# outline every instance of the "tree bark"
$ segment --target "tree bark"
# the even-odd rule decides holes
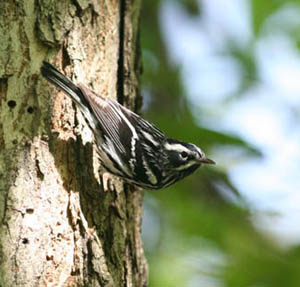
[[[147,266],[140,237],[143,193],[134,187],[118,181],[117,191],[103,191],[99,171],[100,166],[92,140],[92,135],[81,114],[68,98],[47,83],[40,75],[40,67],[44,59],[48,60],[76,82],[82,82],[90,86],[102,96],[116,98],[123,104],[137,112],[141,103],[139,89],[140,59],[138,31],[140,0],[76,0],[70,1],[48,0],[28,0],[24,1],[0,1],[0,128],[0,286],[147,286]]]

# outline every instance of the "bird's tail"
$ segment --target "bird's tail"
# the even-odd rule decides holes
[[[44,61],[41,70],[42,75],[51,83],[61,90],[67,95],[69,96],[80,106],[86,107],[89,106],[80,88],[77,86],[48,62]]]

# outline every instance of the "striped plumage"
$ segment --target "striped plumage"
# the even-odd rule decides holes
[[[147,189],[158,189],[163,188],[172,184],[195,171],[202,163],[212,164],[214,162],[206,157],[199,147],[195,145],[168,138],[165,134],[153,125],[112,99],[103,98],[88,88],[81,84],[76,85],[67,78],[50,64],[44,61],[41,71],[43,76],[50,82],[60,89],[66,94],[78,105],[94,134],[95,140],[103,166],[111,173],[120,177],[128,182]]]

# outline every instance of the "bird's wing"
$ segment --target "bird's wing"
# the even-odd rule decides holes
[[[109,138],[114,144],[120,153],[125,156],[128,152],[128,146],[130,153],[133,146],[134,148],[135,142],[138,138],[137,133],[129,118],[132,112],[122,106],[117,102],[111,99],[106,99],[96,94],[88,88],[81,84],[79,84],[80,89],[90,105],[93,111],[99,122],[100,128],[103,132],[105,136]],[[131,153],[126,156],[130,157]]]

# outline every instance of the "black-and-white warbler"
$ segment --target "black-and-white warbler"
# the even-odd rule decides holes
[[[96,143],[102,164],[109,172],[120,177],[126,181],[146,189],[158,189],[166,187],[194,172],[202,164],[214,164],[214,161],[206,157],[202,150],[194,144],[182,142],[178,140],[168,138],[163,132],[150,123],[112,99],[103,98],[88,88],[81,84],[77,86],[73,83],[49,63],[44,62],[41,71],[43,76],[50,82],[60,89],[76,103],[85,117],[87,123],[93,132]]]

